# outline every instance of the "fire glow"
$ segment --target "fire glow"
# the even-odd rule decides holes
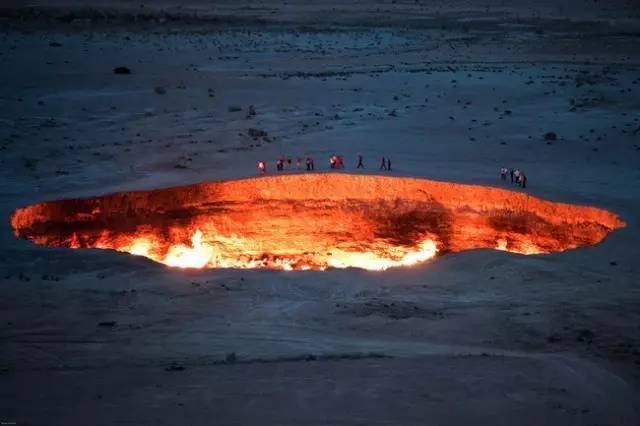
[[[190,268],[264,268],[286,270],[318,270],[353,267],[372,270],[414,265],[443,254],[473,249],[488,248],[523,254],[544,254],[596,244],[614,230],[626,225],[614,214],[598,208],[550,202],[523,194],[496,188],[431,181],[422,179],[341,174],[332,173],[277,176],[207,183],[150,191],[126,192],[93,198],[46,202],[17,209],[10,220],[16,235],[42,245],[58,247],[111,249],[146,257],[171,267]]]

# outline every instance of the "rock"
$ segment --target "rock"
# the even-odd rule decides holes
[[[49,45],[51,47],[61,47],[62,45],[61,43],[57,42],[53,41],[55,42],[50,42]]]
[[[49,281],[59,281],[59,278],[55,277],[56,276],[51,276],[47,274],[43,274],[41,277],[42,280]]]
[[[116,321],[104,321],[99,323],[98,322],[98,326],[103,327],[113,327],[116,325]]]
[[[226,354],[225,358],[225,362],[228,363],[235,363],[237,360],[237,356],[235,352],[231,352],[231,353]]]
[[[555,141],[557,140],[557,136],[555,132],[547,132],[546,134],[545,132],[544,139],[547,141]]]
[[[235,105],[231,105],[233,106],[229,106],[228,111],[231,112],[237,112],[242,111],[242,107]]]
[[[120,66],[113,69],[114,74],[131,74],[131,70],[127,67],[123,66]]]
[[[254,128],[249,128],[247,131],[248,135],[253,139],[256,140],[261,137],[265,137],[269,135],[267,133],[266,131]]]
[[[248,109],[248,111],[247,118],[251,117],[256,116],[256,111],[254,105],[250,105]]]
[[[166,89],[164,87],[158,86],[157,88],[156,86],[154,90],[156,94],[162,95],[166,94]]]
[[[173,363],[166,367],[165,370],[166,371],[184,371],[185,369],[185,367],[177,363],[173,362]]]

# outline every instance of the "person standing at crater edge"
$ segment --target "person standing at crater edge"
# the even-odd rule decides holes
[[[356,169],[362,168],[364,169],[363,161],[363,157],[362,155],[358,155],[358,161]]]
[[[266,172],[266,163],[263,161],[259,161],[258,165],[259,173],[261,174],[265,174]]]
[[[387,169],[388,171],[392,171],[391,165],[391,161],[390,158],[387,158]]]
[[[385,157],[382,157],[380,166],[379,170],[387,170],[386,161]]]

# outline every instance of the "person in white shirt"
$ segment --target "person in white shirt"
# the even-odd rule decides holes
[[[520,177],[521,173],[520,170],[516,169],[514,172],[514,176],[516,184],[520,185]]]

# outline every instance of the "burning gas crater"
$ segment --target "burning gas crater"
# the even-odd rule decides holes
[[[535,254],[557,252],[598,243],[614,230],[626,225],[616,215],[602,209],[549,202],[523,194],[495,188],[438,182],[420,179],[340,174],[306,174],[267,177],[199,184],[158,190],[120,193],[93,198],[46,202],[17,209],[10,220],[16,235],[42,245],[59,247],[112,249],[146,257],[169,266],[188,268],[264,268],[288,270],[318,270],[353,267],[374,270],[413,265],[450,252],[488,248],[524,254]]]

